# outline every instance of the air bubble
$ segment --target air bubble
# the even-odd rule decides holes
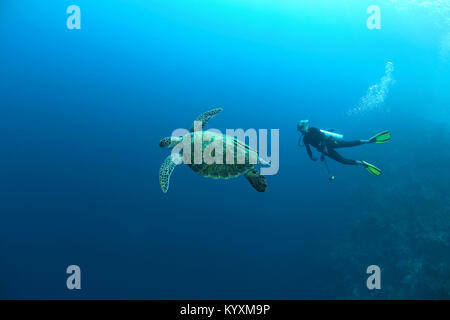
[[[378,83],[368,88],[366,95],[361,98],[359,104],[355,107],[351,109],[347,112],[348,115],[352,115],[364,113],[374,109],[378,109],[382,105],[386,98],[389,92],[389,90],[394,81],[392,77],[392,74],[394,70],[394,66],[392,62],[387,62],[385,69],[385,73]]]

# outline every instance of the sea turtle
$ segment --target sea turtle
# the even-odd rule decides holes
[[[216,108],[201,114],[194,122],[189,133],[179,137],[167,137],[162,139],[159,144],[161,148],[175,148],[169,156],[164,161],[159,170],[159,179],[161,188],[164,193],[168,192],[170,176],[175,167],[181,159],[195,172],[203,176],[218,179],[227,179],[244,175],[254,188],[259,192],[264,192],[267,186],[265,177],[255,169],[255,165],[262,164],[271,164],[260,158],[256,151],[234,137],[229,135],[225,135],[214,131],[203,131],[203,129],[211,118],[223,110],[220,108]],[[217,156],[215,159],[222,159],[221,164],[219,160],[211,163],[211,158]],[[200,156],[196,151],[195,142],[201,151]],[[196,155],[200,161],[195,161],[194,155]],[[209,161],[206,159],[209,155]]]

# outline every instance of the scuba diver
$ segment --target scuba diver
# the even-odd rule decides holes
[[[309,126],[309,120],[300,120],[297,125],[297,130],[301,132],[303,137],[303,142],[309,156],[314,161],[319,160],[313,156],[310,146],[315,147],[321,154],[321,161],[324,161],[329,175],[330,182],[336,178],[331,175],[327,164],[325,160],[325,155],[336,161],[346,165],[361,165],[365,167],[367,171],[376,176],[381,175],[381,170],[366,161],[347,159],[340,155],[335,149],[340,148],[357,146],[362,144],[379,143],[383,143],[390,140],[391,136],[389,131],[384,131],[367,140],[361,140],[347,141],[343,140],[343,135],[332,132],[335,130],[326,131],[313,127]],[[300,136],[299,145],[301,145],[302,136],[301,138]]]

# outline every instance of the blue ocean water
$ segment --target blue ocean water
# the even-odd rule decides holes
[[[449,1],[215,0],[149,0],[70,1],[2,0],[0,6],[0,299],[347,299],[450,298],[450,243],[449,150],[450,54]],[[278,174],[267,177],[267,192],[257,193],[243,177],[226,180],[205,179],[184,166],[175,168],[168,193],[161,192],[157,170],[170,151],[159,148],[158,141],[178,128],[189,128],[196,116],[216,106],[225,109],[209,123],[213,128],[280,129],[280,168]],[[341,150],[346,157],[367,160],[384,170],[380,177],[370,176],[364,169],[327,161],[336,179],[332,184],[322,163],[312,162],[298,142],[297,121],[308,118],[315,127],[335,130],[349,139],[365,139],[380,131],[390,129],[392,142]],[[369,291],[366,287],[366,266],[379,265],[382,272],[382,290]],[[66,268],[74,263],[82,269],[82,290],[66,289]],[[66,8],[74,4],[81,8],[81,30],[68,30]],[[381,29],[369,30],[367,7],[378,4],[381,14]],[[391,73],[385,73],[388,61],[395,67]]]

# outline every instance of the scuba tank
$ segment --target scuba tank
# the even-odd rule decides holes
[[[328,137],[338,140],[342,140],[343,139],[343,135],[341,134],[336,133],[328,131],[327,131],[320,129],[320,132],[324,134],[327,138]]]

